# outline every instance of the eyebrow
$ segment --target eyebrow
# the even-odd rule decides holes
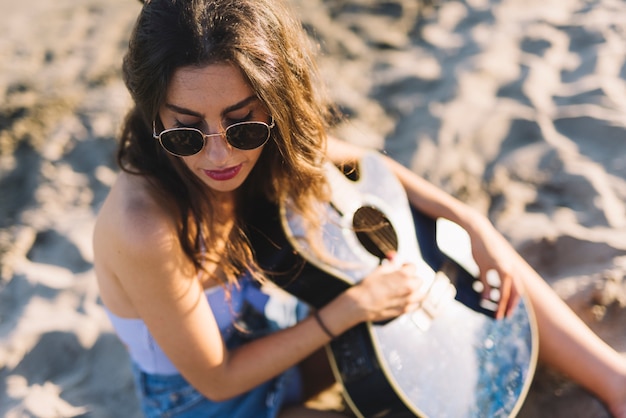
[[[246,106],[255,100],[259,100],[256,95],[252,95],[222,110],[221,115],[223,116],[230,112],[240,109]],[[203,118],[202,114],[193,110],[189,109],[169,103],[165,103],[165,107],[175,112],[201,118]]]

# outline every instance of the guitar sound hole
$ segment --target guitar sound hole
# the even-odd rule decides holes
[[[398,237],[390,221],[382,212],[375,208],[370,206],[363,206],[356,211],[353,218],[353,226],[357,237],[361,244],[368,252],[382,260],[388,258],[391,253],[397,252],[398,248]]]

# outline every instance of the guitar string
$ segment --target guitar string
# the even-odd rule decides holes
[[[381,220],[378,213],[367,212],[362,216],[364,226],[363,231],[379,250],[384,254],[397,251],[397,236],[389,221],[383,216]]]

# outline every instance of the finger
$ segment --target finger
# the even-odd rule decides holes
[[[503,297],[501,288],[502,286],[502,281],[498,272],[496,269],[488,269],[481,279],[480,284],[482,285],[480,306],[486,309],[493,311],[494,315],[498,316],[501,302]]]
[[[500,288],[500,292],[501,296],[498,305],[498,309],[496,313],[496,318],[501,319],[509,314],[510,302],[512,294],[512,287],[513,282],[511,277],[508,274],[503,277],[502,283]]]
[[[392,306],[397,307],[399,306],[404,307],[408,305],[419,305],[423,300],[425,296],[425,291],[419,280],[416,280],[416,276],[409,276],[411,277],[397,278],[396,282],[391,289],[389,303]]]
[[[411,303],[420,301],[423,297],[422,282],[414,275],[409,275],[401,277],[396,277],[396,281],[393,287],[393,294],[395,298],[402,299]]]
[[[407,299],[397,299],[390,301],[388,305],[380,309],[376,315],[376,319],[374,321],[382,320],[386,320],[391,318],[395,318],[403,314],[416,310],[420,306],[407,303]]]
[[[417,278],[416,273],[417,273],[417,269],[415,265],[411,263],[404,263],[401,267],[401,271],[407,275],[414,278]]]
[[[515,281],[511,278],[511,289],[509,298],[506,309],[506,316],[509,317],[512,315],[521,298],[521,295],[516,285]]]
[[[410,264],[404,264],[396,269],[385,271],[386,279],[386,283],[394,289],[394,294],[404,296],[416,291],[419,288],[422,281],[418,278],[415,265]]]

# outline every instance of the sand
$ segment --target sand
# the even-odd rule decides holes
[[[626,3],[616,0],[441,0],[426,6],[412,0],[369,1],[293,0],[294,6],[321,47],[320,67],[331,94],[351,118],[338,131],[349,142],[382,148],[419,174],[486,214],[572,308],[607,342],[626,354],[626,291],[624,281],[626,262]],[[92,266],[91,234],[96,213],[116,175],[114,156],[116,132],[130,102],[120,77],[120,63],[139,4],[133,0],[36,0],[20,2],[0,0],[0,171],[0,417],[139,417],[125,351],[112,332],[99,299]],[[521,417],[608,417],[601,403],[566,378],[540,367]]]

